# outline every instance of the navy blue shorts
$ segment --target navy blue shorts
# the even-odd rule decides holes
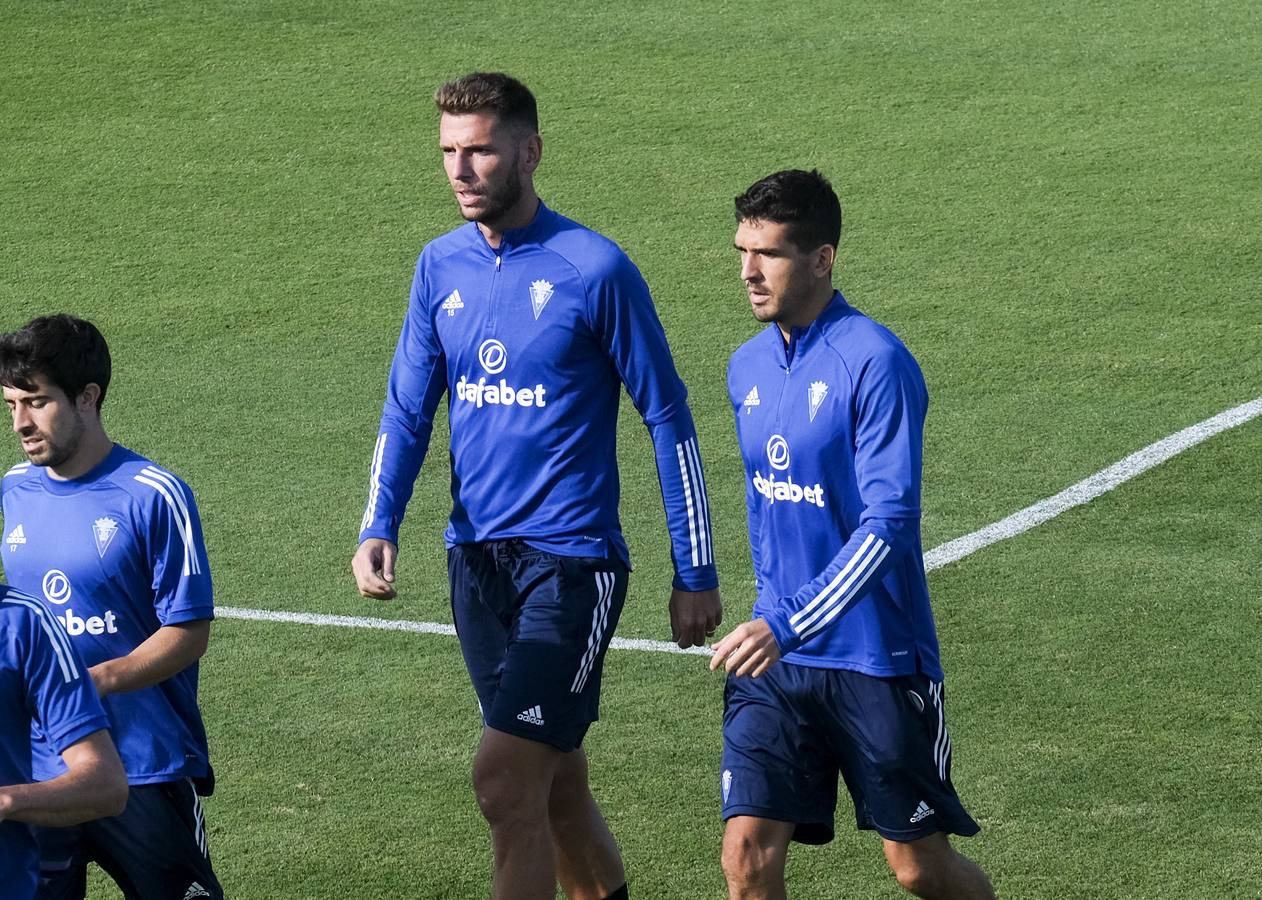
[[[96,862],[117,884],[127,900],[194,900],[198,898],[222,900],[223,892],[210,864],[203,810],[191,780],[182,779],[172,782],[131,786],[126,807],[119,816],[101,819],[68,828],[41,828],[36,830],[40,846],[40,886],[36,900],[84,900],[87,863]]]
[[[944,715],[941,684],[921,675],[880,678],[849,670],[813,668],[779,662],[758,678],[729,678],[726,682],[721,783],[724,819],[745,815],[797,824],[792,840],[811,845],[832,841],[839,774],[853,798],[858,829],[875,830],[889,840],[909,842],[939,831],[969,836],[980,830],[959,801],[950,779],[951,746]]]
[[[538,549],[518,540],[452,546],[448,551],[453,616],[465,661],[487,726],[495,730],[552,745],[566,753],[579,747],[591,723],[598,719],[600,686],[604,657],[626,598],[628,571],[619,560],[561,556]]]

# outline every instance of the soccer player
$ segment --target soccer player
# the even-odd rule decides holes
[[[39,851],[30,826],[66,826],[122,812],[127,799],[127,779],[108,730],[108,720],[80,658],[57,621],[41,602],[0,583],[0,895],[7,900],[30,900],[36,896]],[[51,780],[32,784],[30,725],[35,721],[65,765],[65,774]]]
[[[123,813],[71,828],[46,828],[39,831],[42,900],[77,900],[84,897],[87,862],[95,861],[118,883],[129,900],[223,897],[211,867],[200,799],[214,788],[205,732],[197,703],[198,661],[206,649],[213,611],[211,582],[197,509],[188,487],[174,475],[109,439],[99,415],[111,377],[110,355],[104,338],[91,323],[65,315],[37,318],[15,332],[0,336],[0,383],[27,461],[12,467],[0,481],[4,539],[0,554],[9,583],[46,601],[85,663],[104,704],[131,790]],[[57,778],[66,768],[37,733],[34,750],[34,777],[41,781]]]
[[[701,645],[721,620],[707,499],[693,421],[646,283],[616,244],[544,206],[532,182],[542,151],[535,99],[525,85],[503,74],[474,73],[440,87],[435,96],[444,166],[466,224],[428,244],[420,256],[393,365],[370,474],[370,494],[352,567],[361,593],[392,598],[398,529],[425,453],[439,400],[448,393],[454,507],[445,534],[454,621],[486,726],[474,762],[475,795],[493,833],[495,898],[553,898],[557,879],[569,898],[626,897],[625,874],[617,846],[589,790],[582,739],[597,715],[603,659],[625,599],[630,562],[619,524],[615,436],[619,395],[624,384],[652,436],[676,571],[669,606],[673,637],[681,647]]]
[[[710,667],[727,669],[721,787],[726,827],[722,858],[731,898],[783,898],[785,858],[790,840],[816,845],[832,840],[839,773],[854,800],[858,827],[880,833],[887,859],[902,887],[925,898],[992,898],[986,874],[950,846],[947,834],[973,835],[980,829],[962,807],[950,780],[951,748],[943,711],[943,677],[924,571],[919,531],[922,435],[928,393],[916,362],[896,336],[854,308],[831,286],[842,211],[831,185],[817,172],[791,170],[761,179],[736,200],[736,246],[754,317],[769,326],[736,350],[729,364],[728,383],[747,482],[748,525],[758,593],[753,617],[716,643]]]

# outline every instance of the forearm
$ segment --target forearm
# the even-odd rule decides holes
[[[0,787],[0,821],[11,820],[44,827],[64,827],[120,813],[126,804],[128,789],[125,773],[107,732],[99,731],[87,737],[62,757],[68,760],[69,769],[65,774],[46,782]]]
[[[208,643],[210,624],[208,619],[161,627],[128,655],[108,660],[88,670],[101,696],[139,690],[165,681],[192,665],[204,654]]]
[[[31,784],[17,785],[0,788],[0,821],[11,820],[44,827],[65,827],[116,813],[116,804],[111,796],[102,794],[91,776],[81,773],[67,773],[51,781]]]
[[[832,628],[860,600],[876,586],[890,568],[907,550],[918,523],[914,520],[872,520],[860,526],[821,572],[792,596],[783,598],[766,617],[782,653],[788,653],[826,629]]]
[[[418,275],[413,287],[412,298],[395,353],[388,382],[385,401],[371,467],[369,494],[358,539],[381,538],[397,544],[399,526],[428,448],[434,416],[447,386],[445,358],[426,311],[418,264]]]
[[[397,544],[399,528],[427,451],[432,429],[428,420],[407,428],[400,416],[388,407],[382,421],[370,469],[369,493],[360,529],[359,539],[360,543],[370,538],[380,538]]]
[[[686,406],[681,405],[669,420],[649,426],[655,450],[656,462],[676,573],[674,588],[688,591],[704,591],[717,587],[717,575],[714,561],[712,532],[708,497],[695,429]]]

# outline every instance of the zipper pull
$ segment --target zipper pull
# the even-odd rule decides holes
[[[495,267],[497,271],[501,268],[501,263],[502,259],[500,255],[497,255],[495,261]]]

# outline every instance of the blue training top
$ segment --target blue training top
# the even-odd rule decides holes
[[[893,333],[849,306],[839,292],[810,326],[792,331],[788,345],[775,323],[738,348],[729,363],[728,384],[745,469],[749,532],[758,592],[753,614],[768,621],[785,661],[808,666],[851,669],[881,677],[919,672],[941,680],[938,647],[925,577],[919,528],[922,436],[928,398],[923,377],[913,357]]]
[[[615,446],[620,385],[624,384],[652,437],[672,547],[676,588],[699,591],[717,586],[707,497],[693,420],[648,288],[637,269],[615,243],[541,205],[531,224],[504,233],[500,248],[492,248],[473,222],[432,241],[420,255],[392,370],[371,469],[369,498],[359,539],[384,538],[397,543],[399,527],[429,443],[433,419],[444,392],[449,396],[453,508],[445,536],[447,545],[516,538],[559,555],[630,559],[618,517],[619,482]]]
[[[212,586],[199,517],[191,491],[179,478],[118,444],[103,461],[85,476],[65,481],[51,478],[46,470],[26,462],[13,467],[0,481],[4,536],[0,557],[9,583],[43,600],[61,623],[89,667],[128,654],[163,626],[213,618]],[[158,685],[102,698],[130,784],[156,783],[207,776],[210,772],[206,735],[197,702],[198,667],[196,663]],[[66,771],[61,760],[44,742],[36,740],[35,779],[47,780]]]
[[[50,741],[52,751],[59,754],[86,737],[108,727],[108,721],[83,663],[60,624],[41,602],[0,583],[0,787],[33,782],[31,730],[35,722]],[[31,827],[15,820],[0,822],[0,895],[9,900],[24,900],[35,897],[38,878],[38,849]]]

